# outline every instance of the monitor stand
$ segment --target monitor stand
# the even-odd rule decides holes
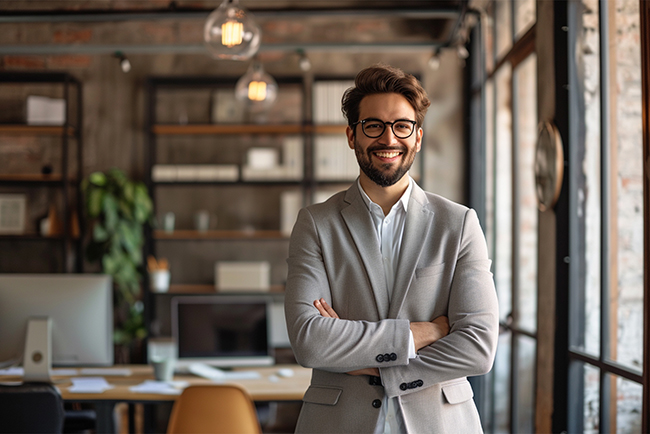
[[[51,320],[48,316],[47,317],[32,318],[28,321],[23,359],[24,374],[23,379],[24,382],[43,382],[50,383],[52,382],[50,374],[52,363],[51,326]]]

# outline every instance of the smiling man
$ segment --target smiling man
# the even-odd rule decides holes
[[[376,65],[361,71],[343,97],[342,109],[348,121],[347,138],[361,169],[356,184],[323,203],[301,209],[290,240],[285,306],[289,335],[298,363],[313,368],[311,384],[304,397],[296,432],[422,433],[427,432],[473,433],[483,431],[466,376],[485,374],[491,369],[496,349],[498,329],[498,308],[485,239],[474,211],[421,189],[407,173],[421,147],[423,118],[431,102],[415,77],[390,66]]]

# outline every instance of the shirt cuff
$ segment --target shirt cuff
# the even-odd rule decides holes
[[[409,331],[409,350],[408,355],[409,359],[412,359],[417,357],[416,351],[415,349],[413,333],[410,329]]]

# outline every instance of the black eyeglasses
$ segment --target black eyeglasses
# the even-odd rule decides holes
[[[383,135],[386,129],[386,125],[390,125],[392,132],[397,138],[404,139],[410,137],[415,129],[416,121],[405,119],[400,119],[393,122],[385,122],[381,120],[372,118],[367,118],[351,124],[351,127],[355,127],[357,124],[361,124],[363,133],[369,138],[377,138]]]

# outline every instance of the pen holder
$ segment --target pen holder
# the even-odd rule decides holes
[[[149,272],[150,280],[150,287],[151,291],[156,292],[163,293],[169,291],[170,277],[170,271],[167,269],[162,269],[158,270],[154,270]]]

